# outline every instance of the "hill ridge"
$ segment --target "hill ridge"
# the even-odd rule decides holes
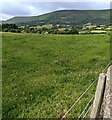
[[[110,21],[110,13],[111,9],[106,9],[102,10],[59,10],[51,12],[36,16],[16,16],[5,21],[4,23],[14,23],[18,25],[34,25],[43,24],[41,23],[46,24],[64,24],[81,25],[88,22],[91,22],[95,24],[108,24]]]

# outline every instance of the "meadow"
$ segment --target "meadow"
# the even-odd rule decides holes
[[[60,117],[63,113],[67,111],[68,109],[73,103],[98,76],[110,61],[110,39],[109,35],[90,35],[92,34],[84,35],[44,35],[32,34],[2,33],[2,52],[3,50],[2,59],[2,74],[3,72],[2,81],[2,89],[3,99],[2,103],[3,105],[2,112],[3,118],[56,118]],[[94,94],[96,89],[97,81],[93,86],[82,99],[71,111],[66,117],[78,117],[88,101]]]

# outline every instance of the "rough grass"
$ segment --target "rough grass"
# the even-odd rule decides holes
[[[18,118],[56,118],[61,116],[85,90],[98,76],[101,71],[105,68],[109,61],[110,43],[110,39],[108,35],[47,35],[25,34],[21,34],[3,33],[3,118],[11,117]],[[94,94],[96,85],[94,85],[83,98],[71,111],[66,117],[77,117],[83,109],[88,101]]]

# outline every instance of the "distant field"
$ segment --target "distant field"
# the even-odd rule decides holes
[[[97,78],[99,74],[105,67],[108,64],[110,55],[110,39],[108,35],[47,35],[25,34],[3,33],[3,118],[7,117],[22,118],[56,118],[60,116],[65,112],[88,86]],[[77,117],[83,109],[88,101],[94,93],[96,85],[94,85],[77,105],[72,110],[66,117]]]

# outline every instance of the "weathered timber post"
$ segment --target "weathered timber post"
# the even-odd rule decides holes
[[[106,82],[105,93],[103,103],[103,118],[108,118],[112,119],[112,66],[110,66],[107,71],[107,77]]]
[[[90,116],[90,118],[98,118],[100,113],[101,105],[103,100],[104,92],[105,85],[106,79],[106,74],[105,73],[101,73],[99,76],[99,78],[96,91],[95,96],[94,103],[93,101],[93,106]]]

